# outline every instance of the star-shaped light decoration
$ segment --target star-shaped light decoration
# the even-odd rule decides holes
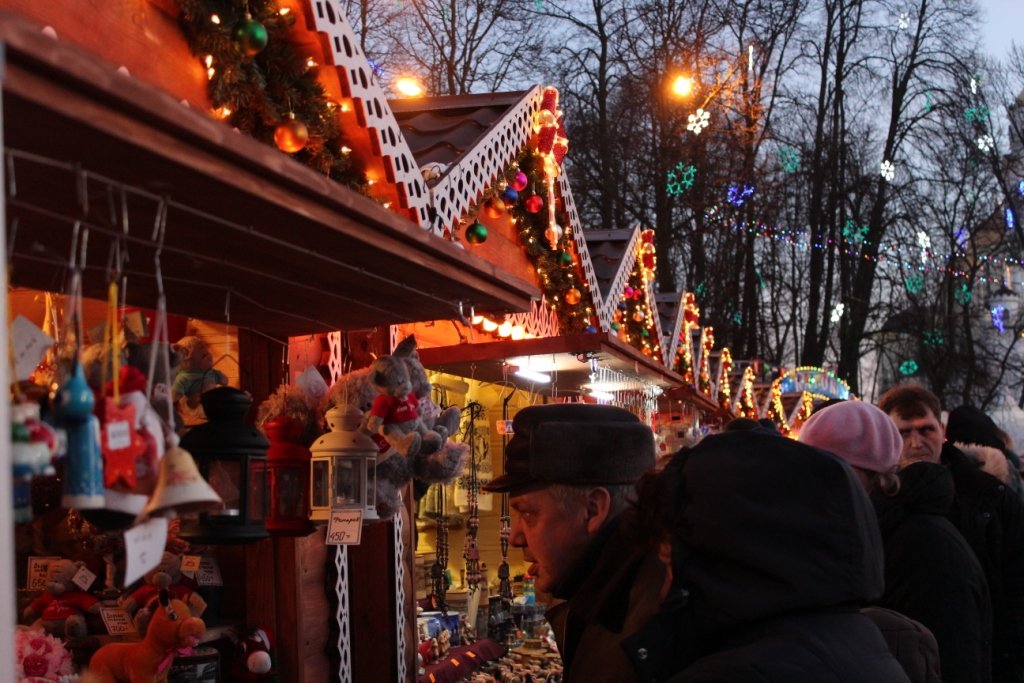
[[[666,189],[669,195],[674,196],[678,196],[693,186],[696,175],[696,168],[692,165],[687,165],[680,161],[676,167],[668,171],[667,178]]]
[[[887,182],[891,182],[895,176],[895,166],[893,162],[889,160],[883,160],[880,165],[880,176]]]
[[[698,108],[695,113],[688,116],[688,121],[687,130],[692,132],[696,135],[699,135],[709,124],[711,114],[702,108]]]
[[[966,305],[970,303],[972,299],[972,293],[967,283],[963,283],[954,291],[954,297],[956,301],[962,305]]]
[[[798,170],[800,165],[800,155],[799,151],[792,147],[788,146],[782,146],[778,152],[778,157],[780,165],[785,172],[792,173]]]
[[[901,12],[898,22],[898,29],[904,31],[908,30],[910,23],[910,17],[908,12]]]
[[[991,308],[990,312],[993,326],[997,329],[1000,334],[1005,333],[1005,321],[1006,307],[1002,305],[996,305]]]
[[[988,107],[984,105],[981,105],[977,107],[971,107],[964,111],[966,120],[970,123],[985,123],[988,119],[990,113]]]
[[[934,348],[944,345],[944,337],[938,328],[933,328],[933,329],[924,333],[923,338],[924,345]]]
[[[830,317],[832,323],[839,323],[845,311],[845,304],[841,302],[835,305],[831,313],[831,319]]]
[[[983,152],[990,152],[994,147],[994,141],[991,135],[987,134],[983,134],[976,139],[976,146]]]
[[[730,184],[727,193],[727,201],[734,206],[742,206],[749,197],[753,195],[755,188],[747,183],[741,184]]]
[[[911,360],[906,360],[900,364],[899,371],[902,375],[907,376],[913,375],[918,371],[919,367],[918,363],[914,360],[910,359]]]

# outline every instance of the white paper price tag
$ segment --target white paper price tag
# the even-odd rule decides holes
[[[181,559],[181,564],[180,568],[182,572],[190,572],[194,573],[200,569],[202,560],[202,556],[190,555],[184,555]]]
[[[129,422],[125,420],[111,422],[106,424],[107,446],[109,450],[122,450],[131,447],[131,430]]]
[[[124,635],[137,635],[137,631],[130,615],[126,609],[117,607],[101,607],[100,614],[108,633],[113,636]]]
[[[28,378],[42,360],[46,352],[53,345],[53,340],[32,322],[22,315],[18,315],[11,324],[11,352],[13,357],[17,379],[24,380]]]
[[[156,517],[131,528],[124,533],[125,543],[126,565],[124,582],[126,587],[142,577],[145,573],[154,568],[160,563],[167,538],[168,520],[162,517]]]
[[[223,586],[223,580],[217,562],[213,557],[207,556],[203,556],[195,577],[196,583],[201,586]]]
[[[296,379],[296,385],[300,387],[307,396],[319,402],[328,393],[329,389],[327,384],[315,367],[307,367]]]
[[[326,536],[326,545],[356,545],[360,543],[363,513],[363,509],[353,509],[351,510],[332,510]]]
[[[83,565],[78,570],[72,578],[72,582],[84,591],[88,591],[90,587],[96,578],[96,575]]]
[[[54,556],[33,556],[28,558],[27,589],[35,591],[44,591],[47,587],[47,573],[50,563],[61,558]]]
[[[165,383],[154,383],[152,394],[154,400],[162,400],[166,401],[170,393],[168,387]]]

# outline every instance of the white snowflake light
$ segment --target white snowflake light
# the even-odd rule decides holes
[[[992,150],[994,146],[994,140],[991,135],[985,134],[978,137],[976,141],[977,148],[983,152],[988,152]]]
[[[839,323],[844,313],[845,309],[845,304],[840,302],[835,305],[831,313],[831,323]]]
[[[885,181],[890,182],[895,178],[895,166],[893,162],[889,160],[883,160],[880,165],[880,172],[881,176]]]
[[[931,248],[931,240],[929,235],[923,231],[918,231],[917,236],[917,243],[921,248],[921,256],[922,260],[928,260],[928,254]]]
[[[906,30],[909,28],[910,20],[908,12],[901,13],[899,18],[898,25],[899,30]]]
[[[688,116],[688,121],[687,130],[692,132],[696,135],[698,135],[709,125],[710,113],[701,108],[698,108],[695,113]]]

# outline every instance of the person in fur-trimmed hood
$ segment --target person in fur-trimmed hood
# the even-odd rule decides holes
[[[1019,459],[1006,445],[1001,431],[990,417],[981,410],[969,405],[962,405],[950,411],[946,426],[946,438],[960,450],[977,462],[982,470],[994,476],[1006,485],[1024,501],[1024,487],[1019,470]]]
[[[996,683],[1021,683],[1024,679],[1024,503],[1004,482],[984,469],[985,462],[991,467],[1001,461],[983,454],[972,457],[946,439],[946,432],[940,420],[941,403],[933,393],[918,384],[903,384],[890,389],[878,400],[878,406],[894,420],[904,441],[899,466],[904,469],[917,462],[942,463],[952,475],[955,492],[949,518],[975,552],[988,582],[992,605],[993,629],[992,680]]]

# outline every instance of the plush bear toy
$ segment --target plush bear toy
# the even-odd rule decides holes
[[[416,351],[416,343],[414,335],[409,335],[396,348],[395,354],[404,359],[411,383],[412,389],[418,400],[418,411],[421,419],[428,430],[432,430],[440,435],[442,442],[457,432],[460,424],[461,412],[457,406],[451,406],[442,410],[433,400],[431,395],[433,387]]]
[[[39,618],[46,633],[70,640],[83,638],[88,632],[84,614],[98,614],[100,609],[100,601],[94,596],[79,589],[72,579],[84,563],[80,561],[76,562],[66,559],[59,559],[50,563],[47,569],[47,591],[35,600],[23,611],[23,618],[30,621]]]
[[[173,401],[181,412],[186,426],[191,426],[206,421],[200,402],[201,393],[217,387],[227,385],[227,377],[221,372],[213,367],[214,359],[206,343],[197,336],[185,336],[174,345],[174,349],[182,358],[171,389]]]
[[[419,414],[419,398],[413,391],[412,381],[406,359],[415,351],[415,339],[407,338],[395,350],[393,354],[376,359],[370,369],[370,380],[378,393],[366,418],[366,430],[381,434],[399,454],[405,456],[415,456],[422,449],[427,453],[437,452],[443,441],[441,435],[427,428]]]
[[[186,602],[193,614],[201,615],[207,606],[205,600],[195,591],[196,585],[192,580],[182,574],[180,570],[180,556],[165,550],[159,564],[143,576],[143,584],[130,594],[119,598],[118,604],[134,616],[133,621],[140,635],[145,635],[149,621],[156,606],[156,600],[162,590],[166,590],[174,598]]]

